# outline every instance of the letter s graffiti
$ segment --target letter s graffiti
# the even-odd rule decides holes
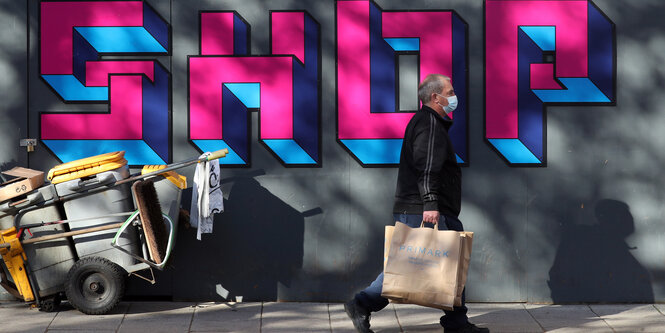
[[[61,161],[65,162],[112,151],[124,150],[126,159],[130,165],[162,164],[170,162],[170,73],[156,60],[101,60],[102,55],[166,55],[170,54],[169,25],[146,1],[74,1],[52,2],[40,2],[40,72],[42,80],[66,103],[109,103],[109,111],[104,113],[88,113],[41,112],[41,140]]]

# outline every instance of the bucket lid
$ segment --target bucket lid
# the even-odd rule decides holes
[[[73,161],[56,166],[48,172],[47,178],[53,184],[61,183],[67,181],[97,174],[103,172],[113,170],[127,165],[127,161],[124,157],[124,151],[119,151],[99,155]]]

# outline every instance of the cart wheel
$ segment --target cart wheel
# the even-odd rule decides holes
[[[124,269],[112,262],[106,259],[98,257],[88,257],[80,260],[69,270],[65,284],[65,293],[71,305],[81,312],[87,314],[97,315],[107,313],[115,307],[123,296],[125,286]]]
[[[52,297],[44,300],[40,303],[40,305],[39,310],[45,312],[52,312],[56,310],[60,304],[61,303],[61,299],[59,295],[56,295]]]

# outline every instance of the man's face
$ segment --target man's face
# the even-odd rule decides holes
[[[442,110],[440,110],[444,115],[448,113],[442,108],[447,105],[448,107],[449,103],[447,98],[455,95],[455,93],[452,85],[449,80],[445,79],[442,79],[443,85],[442,91],[441,92],[436,94],[435,97],[435,101],[437,105]]]

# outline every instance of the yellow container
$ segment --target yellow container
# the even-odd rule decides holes
[[[127,161],[124,157],[124,151],[119,151],[99,155],[73,161],[59,165],[53,168],[48,172],[47,179],[51,181],[52,184],[56,184],[71,180],[94,175],[103,172],[120,168],[127,165]]]
[[[15,226],[0,232],[0,242],[12,244],[9,248],[0,248],[0,254],[13,280],[17,290],[26,302],[34,300],[34,295],[27,276],[26,270],[24,269],[26,256],[19,240],[18,234]]]

